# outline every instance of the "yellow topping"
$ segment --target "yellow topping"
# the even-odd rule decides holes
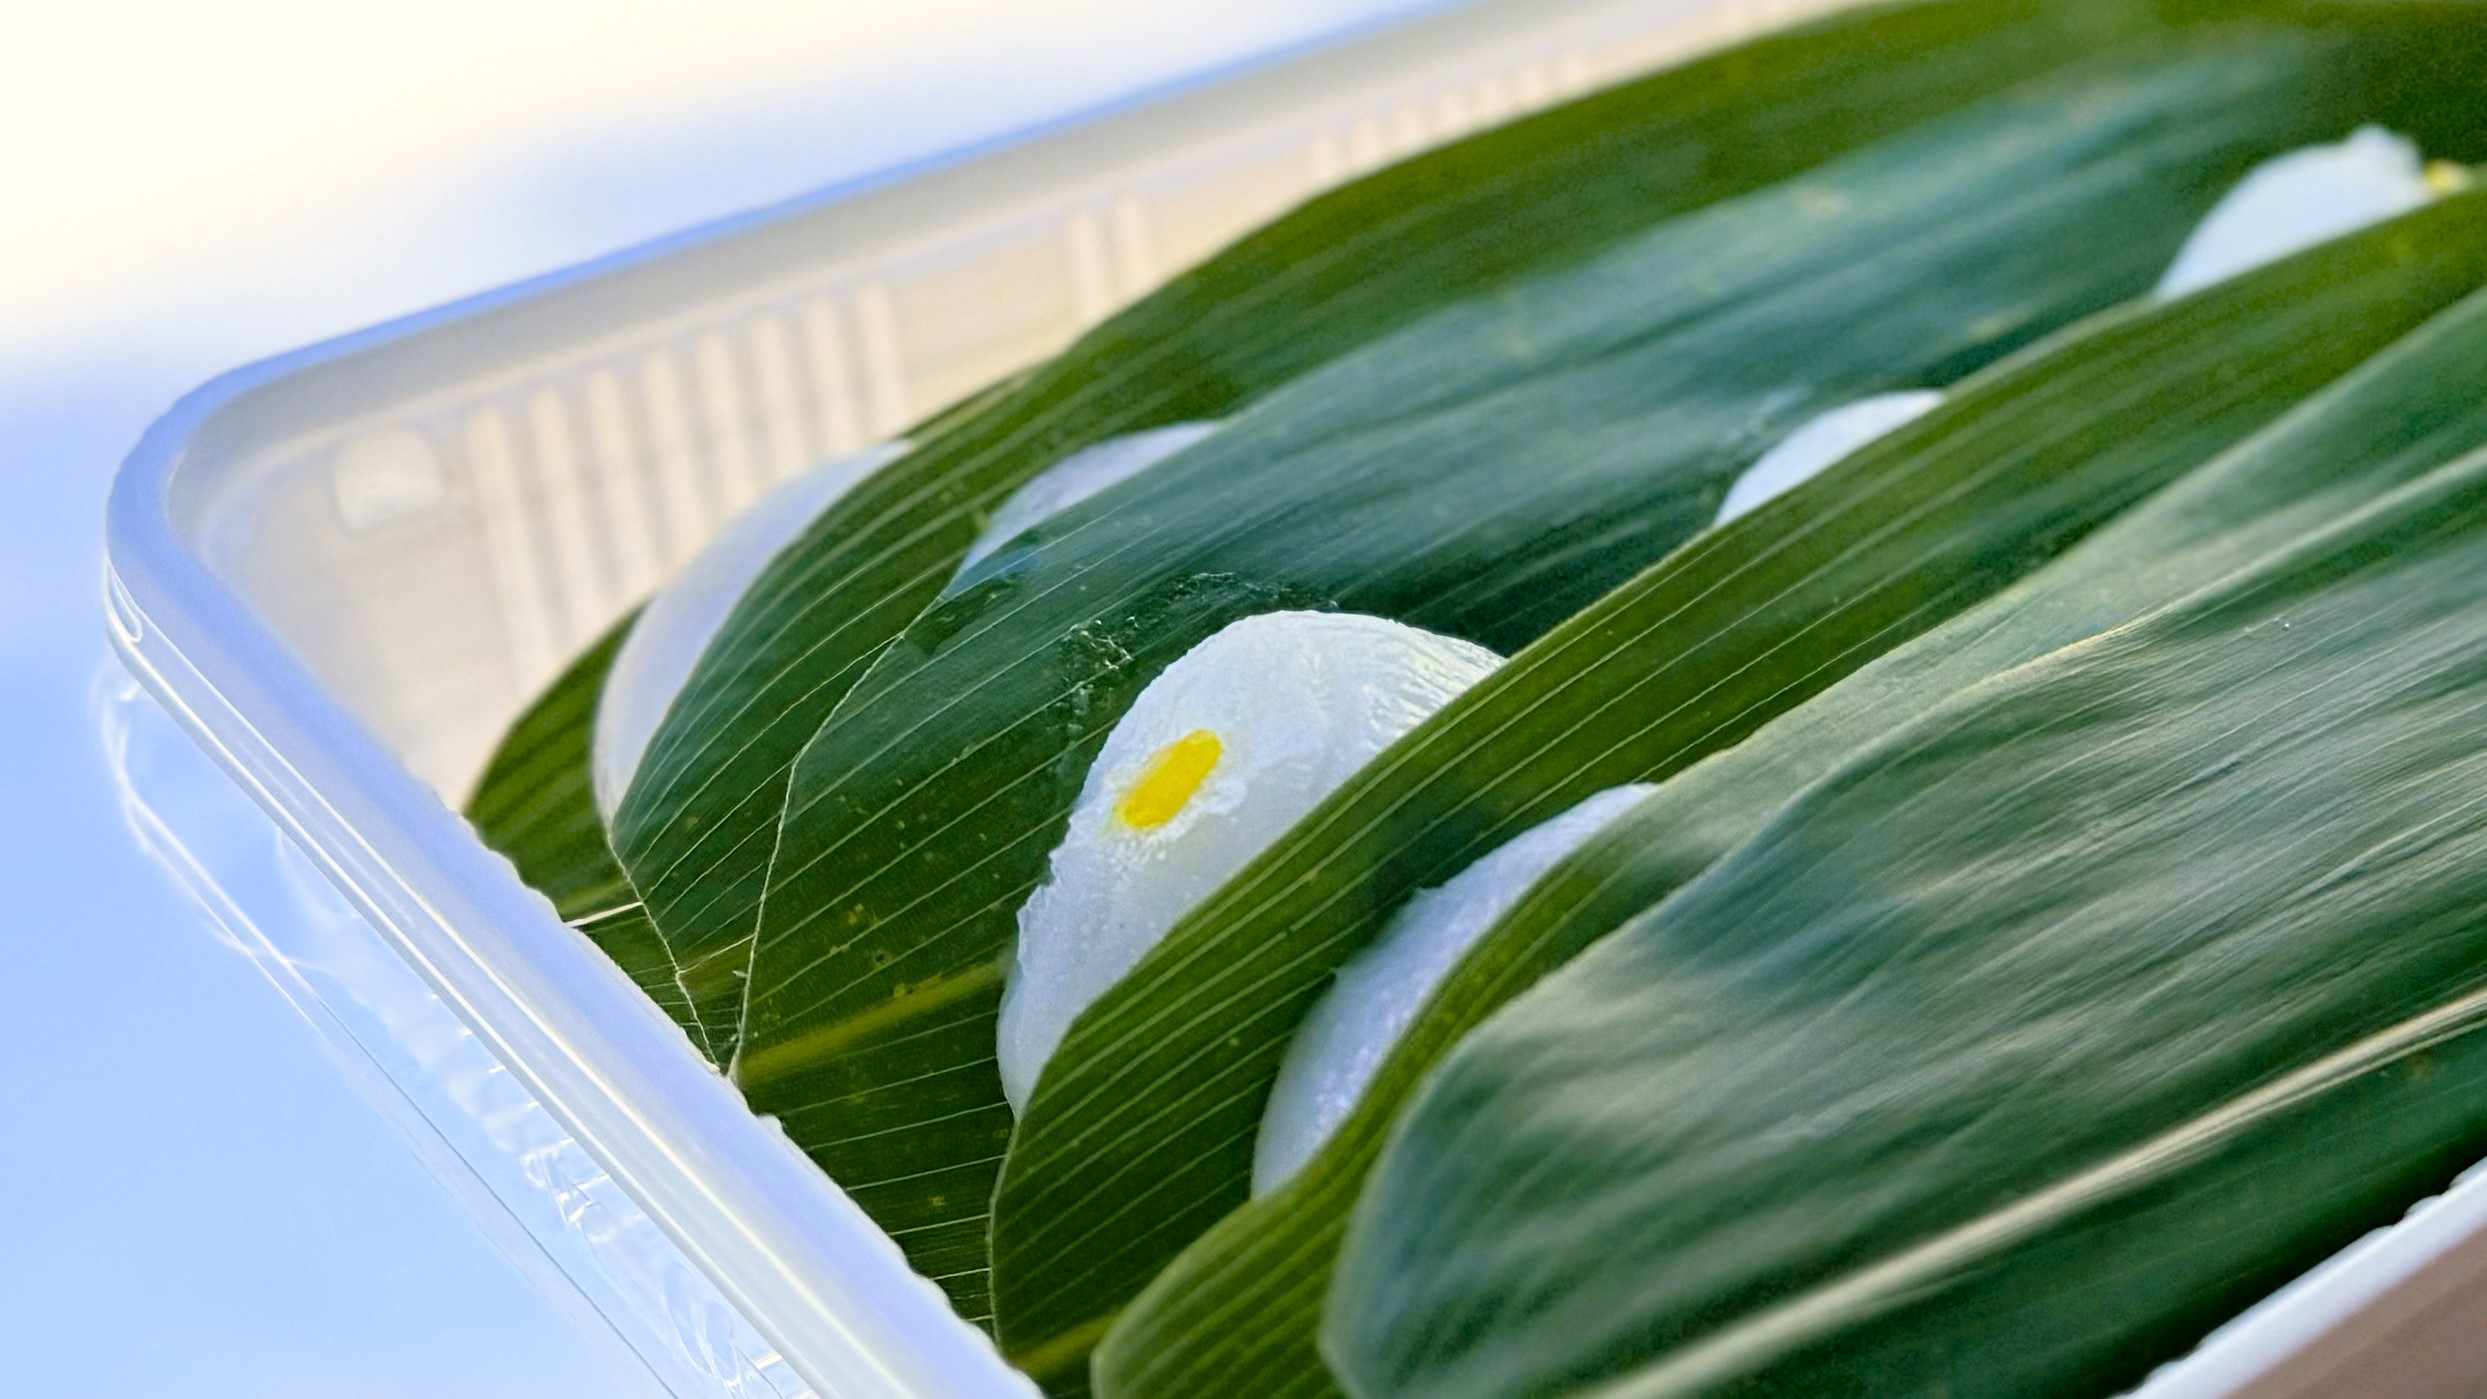
[[[1162,748],[1114,807],[1116,816],[1133,828],[1149,829],[1163,824],[1179,813],[1218,762],[1223,748],[1216,734],[1203,728],[1180,737]]]
[[[2445,159],[2428,162],[2424,169],[2425,181],[2430,191],[2440,196],[2460,192],[2470,187],[2474,173],[2467,167]]]

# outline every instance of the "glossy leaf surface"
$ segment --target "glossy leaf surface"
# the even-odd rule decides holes
[[[2487,821],[2487,457],[2473,455],[2204,593],[1979,685],[1844,764],[1703,876],[1498,1013],[1454,1052],[1400,1125],[1357,1209],[1330,1299],[1324,1349],[1359,1395],[1926,1391],[1969,1395],[2115,1392],[2190,1345],[2210,1326],[2401,1211],[2487,1150]]]

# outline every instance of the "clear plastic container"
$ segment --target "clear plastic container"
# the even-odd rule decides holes
[[[1464,132],[1841,4],[1841,0],[1489,0],[1225,76],[994,147],[735,220],[237,371],[193,392],[153,428],[121,469],[108,510],[107,614],[119,655],[162,711],[125,689],[106,699],[104,724],[139,836],[322,1031],[434,1170],[573,1313],[673,1394],[880,1396],[1030,1392],[857,1208],[703,1062],[677,1030],[454,813],[506,723],[557,669],[767,487],[811,461],[889,436],[923,413],[1031,362],[1246,229],[1337,182]],[[2250,1316],[2148,1386],[2152,1394],[2402,1392],[2356,1369],[2430,1316],[2467,1342],[2445,1374],[2487,1367],[2474,1308],[2443,1309],[2448,1274],[2487,1271],[2487,1188],[2473,1181]],[[272,819],[281,839],[223,790],[163,778],[199,755],[169,740],[165,714]]]

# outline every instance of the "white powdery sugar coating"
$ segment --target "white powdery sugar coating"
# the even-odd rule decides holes
[[[1943,401],[1940,391],[1912,390],[1872,396],[1826,411],[1802,424],[1747,468],[1733,483],[1712,525],[1722,525],[1751,511],[1809,479],[1858,450],[1933,410]]]
[[[1198,443],[1222,425],[1215,421],[1181,423],[1116,437],[1080,450],[1032,477],[1004,500],[964,556],[959,572],[962,576],[977,563],[1038,524]]]
[[[998,1058],[1006,1096],[1015,1110],[1024,1109],[1042,1067],[1076,1017],[1121,978],[1193,907],[1283,834],[1364,763],[1499,665],[1500,657],[1470,643],[1371,616],[1287,611],[1244,617],[1197,645],[1148,683],[1113,729],[1088,773],[1044,882],[1018,912],[1018,939],[998,1021]],[[1178,787],[1171,814],[1142,828],[1125,819],[1125,801],[1173,750],[1205,733],[1215,737],[1215,759],[1195,786]]]
[[[1503,917],[1551,868],[1656,789],[1647,783],[1607,788],[1499,846],[1441,885],[1414,895],[1373,944],[1342,967],[1334,984],[1291,1039],[1256,1138],[1252,1176],[1252,1195],[1265,1196],[1300,1170],[1348,1117],[1401,1035],[1471,946]]]
[[[874,471],[905,454],[910,444],[897,440],[823,462],[785,481],[738,515],[649,601],[623,642],[598,701],[592,737],[591,781],[600,814],[609,826],[655,732],[710,641],[723,626],[736,603],[774,557],[826,509]]]
[[[2377,126],[2363,126],[2339,143],[2306,147],[2271,158],[2248,172],[2194,229],[2155,289],[2160,298],[2178,297],[2417,208],[2434,197],[2419,150],[2407,139]]]

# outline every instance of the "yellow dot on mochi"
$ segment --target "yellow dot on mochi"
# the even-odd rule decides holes
[[[1149,829],[1163,824],[1179,813],[1215,766],[1223,750],[1216,733],[1202,728],[1181,736],[1158,751],[1145,770],[1114,806],[1115,815],[1126,824],[1137,829]]]

